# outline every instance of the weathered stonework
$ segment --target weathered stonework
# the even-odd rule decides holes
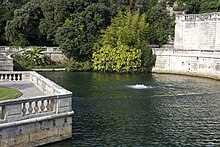
[[[16,146],[21,147],[31,147],[68,139],[72,137],[72,117],[73,113],[72,108],[72,93],[64,89],[58,85],[40,75],[35,72],[0,72],[0,83],[5,81],[9,82],[13,82],[28,81],[34,85],[45,94],[42,96],[32,97],[12,99],[3,101],[0,101],[0,147],[12,147]]]
[[[207,51],[199,50],[195,51],[181,50],[176,50],[172,48],[155,48],[153,49],[156,56],[156,63],[154,69],[153,67],[153,72],[160,73],[167,73],[180,74],[198,76],[212,78],[216,79],[220,79],[220,51]]]
[[[191,75],[196,76],[207,77],[216,79],[220,79],[220,12],[215,13],[209,13],[198,15],[199,14],[179,15],[176,18],[175,35],[174,48],[153,48],[153,50],[156,55],[156,63],[154,69],[153,67],[153,72],[160,73],[169,73]]]
[[[3,53],[2,55],[0,51],[0,71],[13,71],[13,59],[7,56],[4,56]]]
[[[197,50],[219,50],[220,48],[220,12],[215,13],[195,14],[179,15],[178,14],[176,18],[175,35],[174,49]]]

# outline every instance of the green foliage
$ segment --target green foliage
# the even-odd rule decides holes
[[[23,6],[22,7],[21,9],[17,9],[14,13],[14,19],[10,21],[7,22],[6,29],[6,37],[10,42],[14,42],[22,40],[23,43],[26,43],[23,45],[29,45],[27,44],[35,45],[39,43],[40,41],[40,32],[38,28],[40,21],[40,20],[43,16],[41,9],[38,4],[33,3],[29,2]]]
[[[160,3],[152,7],[152,8],[147,15],[147,21],[150,25],[148,31],[148,39],[150,44],[156,44],[161,46],[161,45],[166,43],[169,35],[173,34],[174,27],[173,29],[171,28],[175,26],[172,25],[173,20],[172,19],[169,15],[165,9],[165,5]]]
[[[220,10],[220,1],[218,0],[208,0],[210,1],[204,0],[177,0],[176,3],[175,8],[174,6],[175,10],[184,11],[188,14],[195,14],[202,13],[215,12],[219,12]]]
[[[218,0],[208,0],[210,1],[205,0],[201,0],[200,9],[200,13],[215,12],[220,12],[220,1]]]
[[[91,71],[92,69],[91,61],[87,60],[89,61],[81,62],[79,62],[75,60],[71,59],[70,59],[66,61],[66,67],[65,67],[67,71]]]
[[[119,72],[123,73],[124,72],[137,72],[141,67],[141,50],[139,49],[132,48],[126,45],[122,45],[119,41],[118,44],[114,49],[111,45],[104,46],[99,50],[97,52],[93,53],[93,66],[94,70],[99,71],[104,71]]]
[[[34,67],[35,66],[43,66],[53,64],[53,63],[49,57],[45,54],[44,54],[42,49],[35,47],[34,46],[32,50],[26,50],[21,53],[22,54],[18,53],[13,56],[15,64],[15,69],[17,70],[21,70],[25,69],[28,70]]]
[[[103,71],[129,72],[141,71],[141,68],[149,69],[151,62],[154,58],[146,40],[147,36],[146,31],[147,33],[148,26],[145,22],[145,16],[143,13],[142,16],[138,10],[133,14],[128,10],[124,13],[120,11],[114,19],[113,19],[111,24],[106,30],[98,42],[94,44],[95,51],[93,54],[93,66],[94,70]],[[147,61],[151,61],[148,64]]]
[[[55,43],[55,35],[57,28],[62,26],[66,18],[69,17],[69,13],[71,13],[67,10],[69,9],[69,5],[68,4],[69,0],[45,0],[47,1],[43,1],[40,5],[44,16],[41,20],[39,25],[39,29],[41,33],[42,36],[45,37],[48,42],[46,43],[48,44],[46,45]]]
[[[15,9],[19,8],[29,0],[10,0],[12,1],[5,0],[1,0],[0,3],[0,45],[4,45],[8,44],[7,40],[5,36],[5,30],[6,22],[12,19],[13,19],[13,13]]]
[[[57,30],[56,36],[56,40],[58,44],[63,52],[68,58],[72,58],[75,60],[82,62],[90,59],[92,54],[92,48],[93,44],[97,38],[100,34],[100,30],[103,29],[110,24],[110,12],[108,8],[105,5],[101,3],[93,3],[84,9],[80,12],[72,15],[72,19],[67,19],[64,25]]]

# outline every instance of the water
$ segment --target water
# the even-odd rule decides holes
[[[40,73],[69,90],[73,92],[73,108],[75,112],[73,119],[73,139],[53,144],[46,146],[54,147],[63,146],[67,147],[76,146],[220,146],[220,96],[219,92],[220,86],[220,81],[193,77],[174,75],[161,75],[157,74],[153,75],[141,74],[119,74],[87,73],[83,72],[79,73],[53,72],[45,72]]]

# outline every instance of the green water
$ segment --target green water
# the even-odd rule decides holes
[[[73,109],[75,112],[73,119],[73,139],[53,144],[46,146],[54,147],[63,146],[67,147],[74,146],[220,146],[220,81],[193,77],[173,75],[163,75],[155,74],[151,75],[143,74],[113,74],[81,72],[68,73],[64,72],[42,72],[41,74],[47,77],[60,85],[73,92]]]

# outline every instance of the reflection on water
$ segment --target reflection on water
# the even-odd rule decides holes
[[[64,87],[70,90],[74,93],[73,102],[73,108],[75,112],[73,119],[73,139],[55,144],[49,145],[54,147],[59,146],[220,146],[220,96],[219,92],[220,86],[220,82],[213,80],[193,77],[172,75],[167,75],[125,74],[81,73],[74,73],[56,72],[50,73],[44,72],[43,74]],[[133,88],[129,86],[134,86]]]

